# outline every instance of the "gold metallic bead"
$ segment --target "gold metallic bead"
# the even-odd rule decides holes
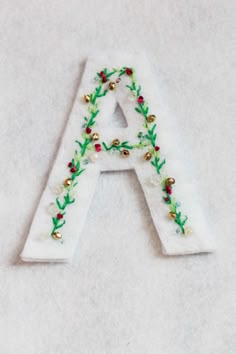
[[[55,231],[52,235],[53,238],[57,240],[61,239],[62,237],[61,233],[57,231]]]
[[[121,151],[121,153],[122,157],[126,157],[124,158],[129,157],[130,153],[129,150],[125,149]]]
[[[120,145],[120,140],[119,139],[115,139],[112,141],[112,145],[116,146]]]
[[[150,115],[147,117],[147,121],[150,123],[154,122],[156,118],[156,116],[154,115]]]
[[[144,156],[144,159],[148,161],[149,160],[152,158],[152,154],[150,152],[146,152]]]
[[[67,187],[71,186],[72,182],[71,178],[67,178],[64,182],[64,186]]]
[[[99,140],[99,134],[97,133],[93,133],[92,135],[92,139],[95,141]]]
[[[176,218],[176,214],[173,212],[169,212],[169,218],[171,219],[175,219]]]
[[[90,102],[90,95],[86,94],[85,96],[84,94],[84,100],[86,103]]]
[[[170,177],[166,179],[166,183],[167,185],[171,185],[175,184],[175,179],[171,177]]]
[[[110,90],[114,90],[116,86],[116,83],[114,82],[110,82],[109,84],[109,88]]]

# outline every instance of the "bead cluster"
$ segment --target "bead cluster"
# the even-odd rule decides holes
[[[162,189],[164,194],[163,200],[169,208],[168,217],[178,225],[177,233],[181,232],[182,234],[186,235],[191,233],[191,229],[189,226],[185,227],[187,216],[183,217],[181,211],[179,211],[180,203],[176,202],[172,195],[172,190],[176,180],[172,177],[162,178],[161,174],[161,170],[167,160],[160,158],[160,148],[156,143],[157,134],[156,131],[156,116],[149,113],[149,108],[144,98],[141,94],[141,86],[137,85],[134,75],[134,68],[124,67],[120,69],[114,69],[110,73],[106,68],[98,73],[95,80],[99,84],[91,94],[85,94],[83,97],[84,103],[89,104],[88,109],[89,116],[84,118],[85,122],[83,126],[84,130],[82,134],[83,141],[76,141],[79,147],[79,152],[75,149],[74,157],[69,161],[67,165],[70,171],[71,175],[65,179],[62,186],[58,187],[58,194],[65,193],[63,203],[58,197],[53,207],[55,216],[52,217],[53,227],[51,235],[55,240],[62,240],[62,236],[58,229],[62,228],[65,223],[64,215],[66,214],[66,209],[68,205],[74,203],[75,200],[72,195],[72,191],[77,184],[77,178],[86,170],[80,166],[82,161],[84,165],[90,162],[95,162],[98,157],[97,152],[106,151],[119,152],[122,158],[129,158],[132,149],[147,149],[143,156],[145,161],[150,161],[156,172],[156,175],[152,176],[150,180],[153,185],[162,185]],[[106,95],[110,91],[115,90],[123,75],[127,75],[130,79],[130,85],[126,85],[130,92],[129,99],[136,101],[135,111],[143,116],[146,132],[138,132],[139,144],[131,144],[127,141],[122,142],[116,137],[109,146],[104,142],[99,143],[99,132],[93,132],[93,128],[95,124],[95,119],[99,112],[98,103],[98,99]],[[115,81],[110,81],[110,77],[117,73],[119,75]],[[88,155],[88,151],[94,151],[94,153]],[[103,86],[108,82],[107,87]]]

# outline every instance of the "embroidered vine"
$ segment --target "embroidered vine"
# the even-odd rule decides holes
[[[150,162],[153,167],[158,179],[154,182],[161,185],[163,193],[163,201],[167,206],[169,210],[169,217],[179,226],[176,231],[186,235],[191,233],[190,227],[185,227],[188,217],[182,214],[180,210],[180,203],[172,196],[175,179],[171,177],[162,177],[161,172],[166,160],[160,157],[160,148],[157,144],[157,125],[155,124],[156,116],[153,114],[149,114],[149,107],[141,93],[141,86],[136,83],[135,70],[132,68],[125,67],[118,69],[114,69],[110,71],[106,68],[96,74],[95,81],[99,84],[92,93],[84,96],[84,100],[88,104],[88,115],[84,117],[84,131],[81,136],[81,141],[75,140],[78,147],[68,165],[71,175],[67,178],[59,189],[65,195],[56,198],[57,215],[52,217],[53,228],[50,235],[55,239],[62,241],[62,235],[58,230],[64,226],[67,207],[75,202],[73,195],[73,191],[78,183],[79,176],[87,169],[81,165],[85,165],[89,162],[87,158],[87,151],[93,151],[98,154],[102,149],[105,152],[113,151],[119,153],[124,157],[128,157],[132,149],[146,149],[144,159]],[[130,78],[130,84],[126,86],[130,93],[131,100],[136,100],[135,111],[145,119],[143,126],[145,131],[137,133],[138,143],[132,144],[128,141],[119,142],[119,139],[114,139],[112,143],[108,144],[104,142],[98,144],[99,137],[98,133],[92,131],[96,123],[96,119],[99,113],[99,99],[107,95],[110,90],[114,90],[124,74]],[[114,75],[118,75],[114,82],[109,80]]]

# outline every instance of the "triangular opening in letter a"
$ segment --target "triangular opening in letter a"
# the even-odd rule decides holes
[[[109,120],[108,126],[120,128],[124,128],[128,126],[127,121],[121,107],[120,106],[118,102],[117,101],[116,106],[114,112],[112,116]]]

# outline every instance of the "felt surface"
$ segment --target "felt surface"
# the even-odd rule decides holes
[[[235,131],[236,127],[234,89],[235,78],[234,35],[235,2],[215,0],[187,1],[102,1],[10,1],[2,0],[0,15],[1,33],[0,77],[1,155],[1,201],[0,212],[1,234],[0,261],[0,351],[5,354],[22,353],[37,354],[41,353],[120,354],[194,354],[199,353],[234,354],[236,350],[235,263],[235,211]],[[18,261],[34,211],[46,181],[80,80],[85,58],[92,49],[104,48],[130,50],[145,49],[152,62],[158,66],[162,80],[161,84],[170,108],[175,114],[180,124],[186,148],[185,157],[194,162],[204,205],[209,214],[209,223],[214,233],[218,249],[216,254],[167,258],[160,255],[160,244],[135,175],[127,172],[105,173],[101,176],[76,253],[73,265],[25,265]]]

